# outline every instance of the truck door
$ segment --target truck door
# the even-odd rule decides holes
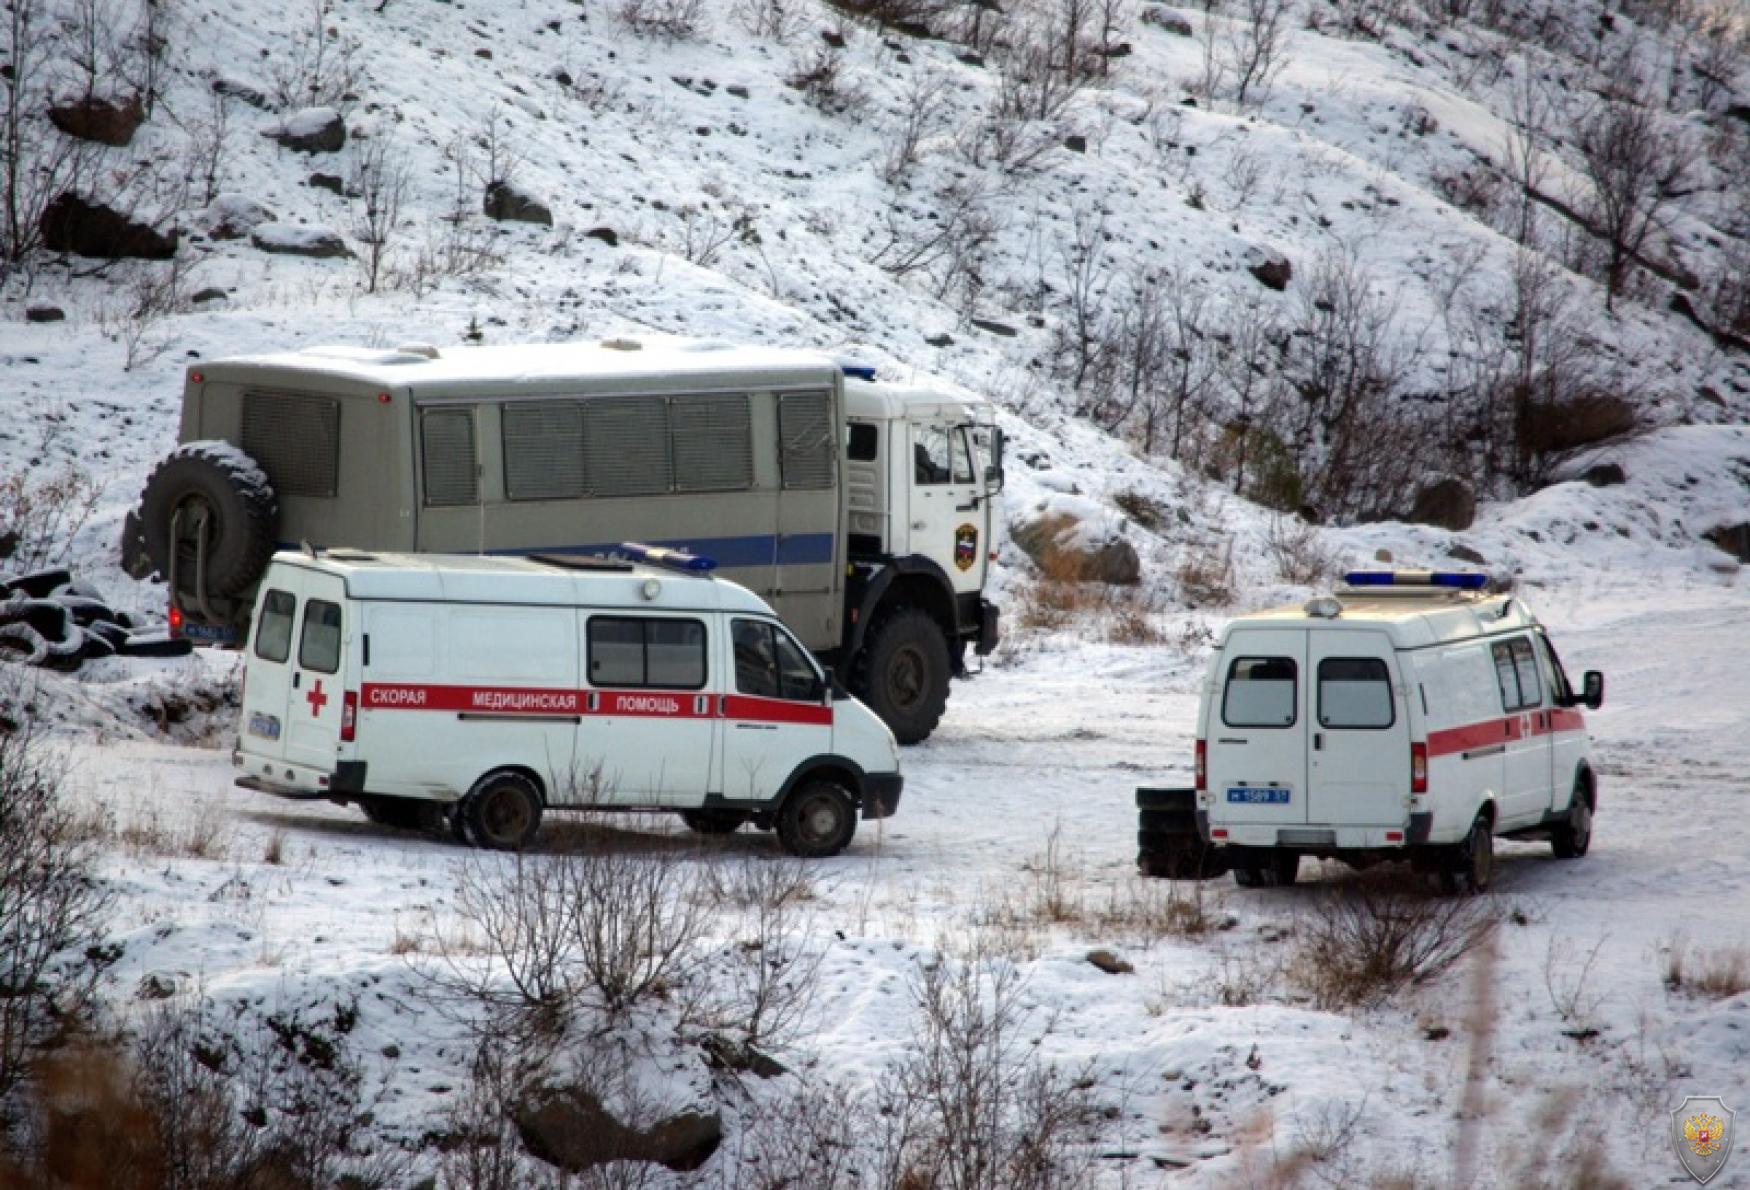
[[[606,804],[696,806],[711,788],[716,728],[713,699],[706,690],[708,674],[708,634],[703,619],[680,616],[643,616],[589,613],[583,630],[587,705],[575,750],[580,781]]]
[[[1211,821],[1225,823],[1299,825],[1308,821],[1306,701],[1303,689],[1308,633],[1303,629],[1266,629],[1231,634],[1214,678],[1206,740],[1207,782],[1212,801]]]
[[[739,617],[730,620],[730,685],[722,700],[722,795],[733,800],[765,800],[775,796],[802,761],[832,753],[833,706],[824,700],[824,679],[810,655],[785,627],[769,620]]]
[[[838,595],[843,554],[839,535],[843,511],[838,480],[842,442],[831,391],[784,393],[777,400],[781,481],[773,555],[775,572],[771,602],[781,618],[797,632],[810,647],[823,650],[839,644],[841,605]]]
[[[933,559],[949,577],[957,594],[974,593],[982,588],[984,554],[988,550],[982,480],[974,467],[970,441],[965,426],[910,423],[908,427],[913,474],[910,495],[909,519],[911,551]]]
[[[294,646],[299,608],[297,572],[275,568],[268,579],[257,602],[254,628],[243,691],[241,749],[249,754],[279,760],[285,759]]]
[[[1401,826],[1406,822],[1411,784],[1409,717],[1392,645],[1385,633],[1363,631],[1310,632],[1308,664],[1312,696],[1308,769],[1308,822],[1341,826]]]
[[[1544,723],[1550,712],[1533,645],[1528,637],[1494,642],[1491,647],[1503,707],[1502,742],[1505,748],[1501,812],[1503,823],[1539,819],[1551,804],[1551,738]]]
[[[337,762],[346,678],[342,670],[346,654],[345,590],[343,581],[337,576],[306,571],[302,576],[303,596],[291,652],[290,689],[287,706],[285,758],[289,763],[330,771]]]

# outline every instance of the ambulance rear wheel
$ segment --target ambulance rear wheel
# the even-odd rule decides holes
[[[1574,859],[1584,856],[1589,849],[1593,815],[1590,795],[1583,783],[1577,783],[1573,792],[1569,811],[1566,821],[1552,829],[1550,838],[1554,855],[1560,859]]]
[[[853,675],[853,692],[890,727],[900,745],[921,742],[933,732],[945,709],[951,671],[949,649],[941,626],[926,611],[906,606],[886,614],[873,625]]]
[[[851,841],[857,825],[857,809],[854,797],[841,785],[831,780],[814,780],[803,784],[786,798],[778,814],[776,827],[780,843],[790,854],[803,858],[826,858],[840,853]]]
[[[468,795],[459,809],[469,839],[476,846],[498,850],[520,850],[533,840],[538,831],[542,814],[542,802],[539,790],[529,778],[517,773],[496,773],[483,778]]]
[[[750,816],[747,812],[730,810],[689,809],[680,811],[680,816],[684,823],[695,832],[706,835],[726,835],[734,832],[747,822]]]
[[[1455,895],[1474,895],[1486,891],[1492,880],[1494,869],[1493,836],[1492,824],[1486,813],[1479,813],[1467,837],[1453,849],[1446,867],[1438,874],[1441,891]]]

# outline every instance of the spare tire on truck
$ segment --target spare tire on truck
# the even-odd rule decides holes
[[[196,575],[198,527],[203,515],[207,524],[204,575],[206,594],[224,597],[245,592],[263,573],[276,546],[278,502],[265,472],[246,452],[222,441],[198,441],[182,445],[163,460],[148,477],[139,508],[138,529],[148,560],[159,575],[168,579],[175,551],[178,587],[193,591]],[[180,512],[176,542],[172,541],[172,526]]]

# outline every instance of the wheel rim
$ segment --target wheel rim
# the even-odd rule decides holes
[[[809,845],[820,845],[833,839],[840,828],[842,820],[842,810],[830,796],[817,795],[810,798],[801,806],[798,816],[799,833]]]
[[[520,840],[527,828],[530,815],[526,799],[518,792],[507,788],[488,792],[481,808],[480,821],[486,835],[493,843],[510,843]]]
[[[910,709],[921,700],[926,684],[925,676],[926,664],[921,651],[914,646],[906,646],[896,650],[889,665],[887,685],[890,700],[896,707]]]

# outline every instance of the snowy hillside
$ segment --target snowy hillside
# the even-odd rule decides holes
[[[23,533],[13,561],[66,562],[130,611],[162,615],[163,588],[122,574],[115,542],[149,470],[176,442],[183,370],[201,360],[308,345],[558,341],[658,332],[823,349],[874,363],[884,377],[978,392],[998,404],[1011,451],[1003,513],[1012,531],[1061,515],[1136,550],[1143,581],[1119,590],[1058,583],[1008,540],[994,581],[1008,639],[981,675],[957,685],[939,736],[909,752],[901,813],[807,874],[774,933],[759,935],[814,992],[771,1044],[791,1073],[771,1080],[714,1067],[664,995],[600,1030],[573,1024],[567,1061],[604,1037],[636,1055],[606,1096],[623,1110],[721,1112],[725,1144],[698,1174],[623,1164],[608,1184],[781,1186],[779,1158],[855,1142],[866,1185],[885,1185],[876,1102],[928,1032],[918,1000],[936,970],[980,972],[976,992],[1010,1005],[1005,1073],[1057,1070],[1094,1109],[1062,1132],[1060,1183],[1219,1186],[1645,1185],[1681,1178],[1664,1129],[1686,1093],[1750,1109],[1750,853],[1741,823],[1750,787],[1750,679],[1728,658],[1750,638],[1742,558],[1750,516],[1750,20],[1735,0],[1223,0],[1213,3],[696,0],[191,4],[183,0],[14,0],[6,20],[0,248],[0,530]],[[1593,854],[1558,867],[1541,844],[1507,847],[1492,943],[1437,978],[1362,1007],[1323,1004],[1296,969],[1297,935],[1347,870],[1326,863],[1294,890],[1137,880],[1133,787],[1187,781],[1198,687],[1213,633],[1235,612],[1305,598],[1349,564],[1474,565],[1519,584],[1576,669],[1606,670],[1610,700],[1590,720],[1602,778]],[[318,1018],[358,1065],[359,1151],[397,1155],[396,1184],[556,1185],[510,1129],[508,1182],[458,1168],[481,1079],[476,1020],[432,998],[433,969],[481,955],[457,887],[502,878],[448,843],[367,824],[353,810],[276,803],[230,788],[236,658],[206,653],[184,661],[96,661],[74,678],[32,673],[26,713],[52,736],[114,892],[104,1002],[125,1025],[206,1001],[241,1063]],[[750,929],[770,837],[744,832],[703,853],[676,822],[555,829],[552,850],[588,843],[671,857],[701,904],[699,979],[739,980]],[[44,213],[71,190],[140,225],[120,240],[169,259],[108,260],[56,249],[104,220]],[[50,125],[75,119],[139,122],[122,147],[71,138]],[[1740,965],[1716,997],[1680,975]],[[1745,1142],[1715,1185],[1750,1185]],[[1101,948],[1132,967],[1110,975],[1083,960]],[[793,1185],[846,1185],[807,1165]]]

